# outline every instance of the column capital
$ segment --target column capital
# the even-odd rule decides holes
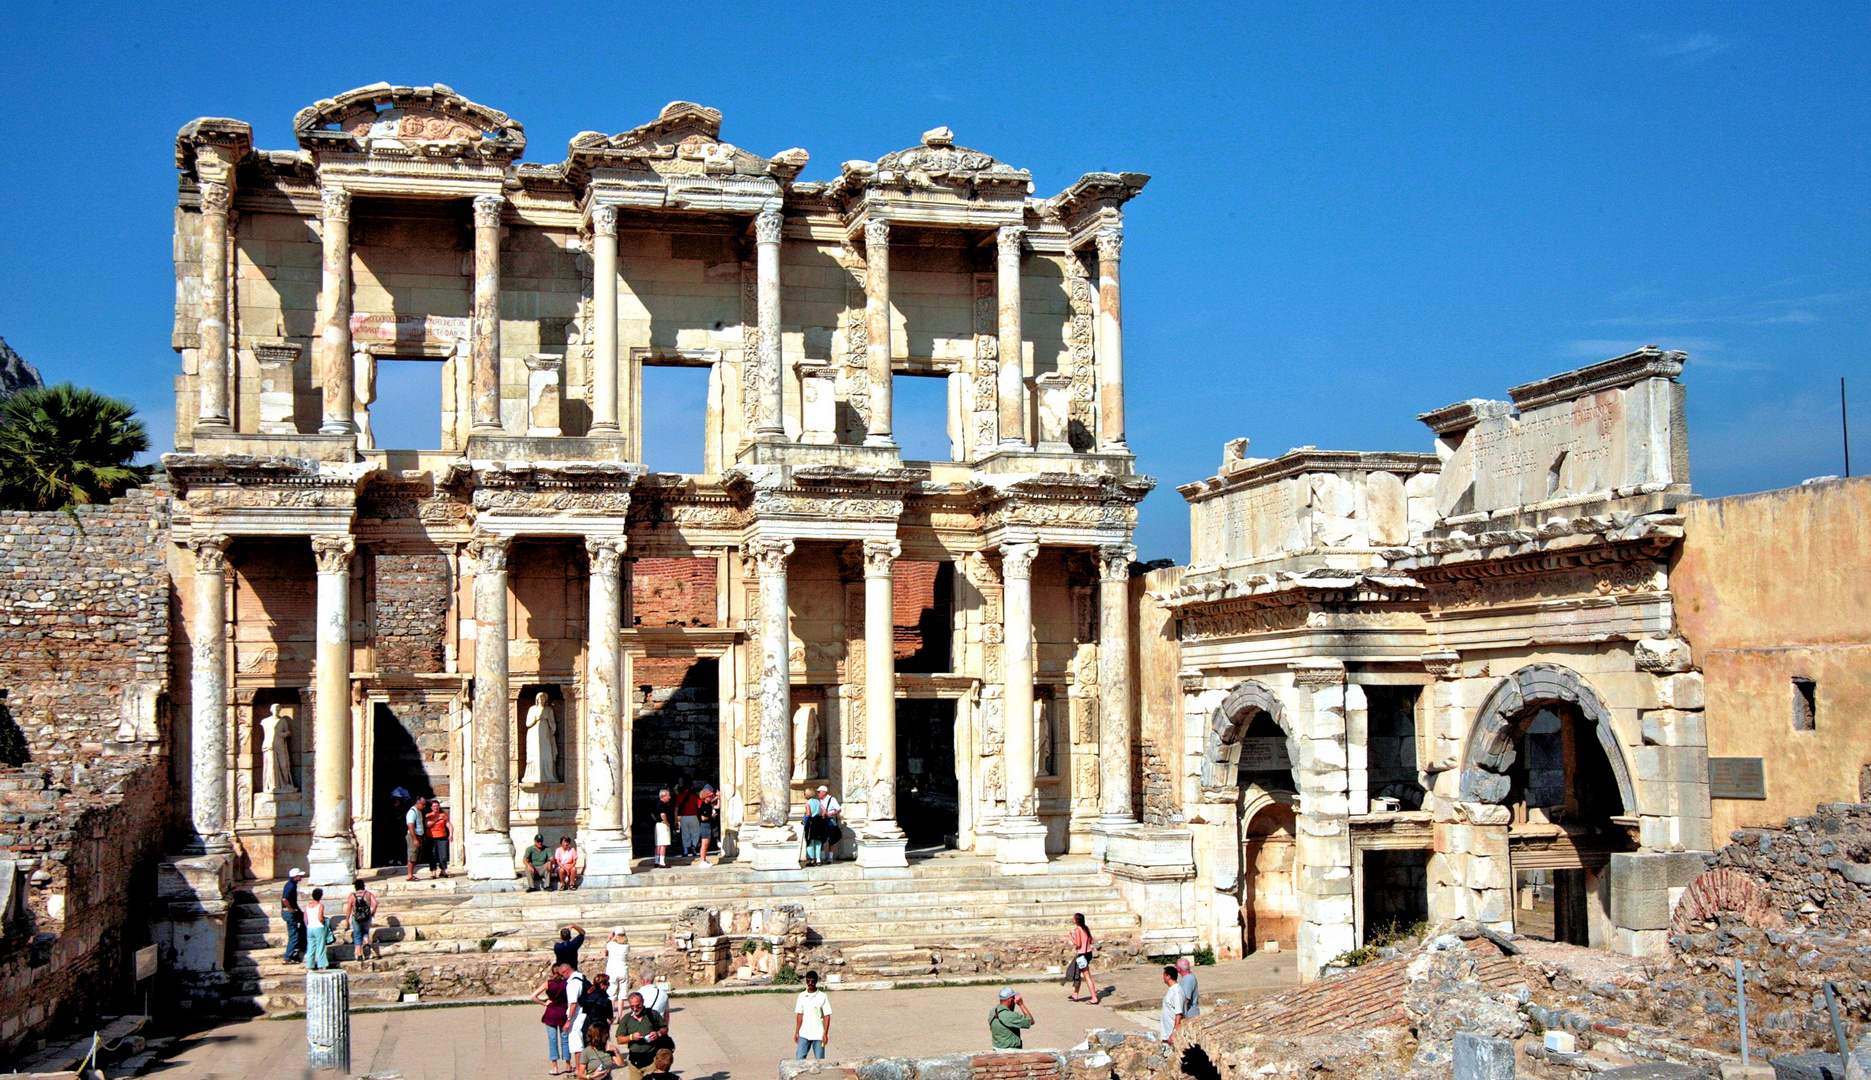
[[[355,538],[349,535],[337,536],[312,536],[311,543],[317,566],[317,573],[349,573],[351,558],[355,551]]]
[[[1005,225],[997,229],[997,243],[999,255],[1004,258],[1010,256],[1017,257],[1021,254],[1026,228],[1020,225]]]
[[[786,569],[786,563],[795,549],[795,543],[792,539],[767,537],[752,539],[746,546],[747,553],[755,560],[759,574],[763,576],[783,574]]]
[[[768,208],[760,211],[754,217],[755,236],[757,244],[777,244],[781,242],[783,225],[783,215],[778,208]]]
[[[227,534],[210,534],[196,537],[188,542],[188,546],[194,554],[198,571],[215,573],[224,572],[227,568],[226,550],[232,539]]]
[[[586,537],[585,546],[591,560],[593,573],[608,575],[619,573],[624,560],[624,554],[627,549],[627,539],[623,537]]]
[[[594,235],[615,237],[617,233],[617,225],[618,211],[616,205],[598,204],[591,208],[591,228]]]
[[[485,535],[477,537],[470,542],[469,550],[477,565],[477,570],[489,572],[506,572],[511,538],[503,535]]]
[[[1118,261],[1120,257],[1123,237],[1121,229],[1111,226],[1097,229],[1095,237],[1099,258],[1103,261]]]
[[[482,194],[473,199],[474,222],[477,229],[496,228],[500,226],[500,216],[506,202],[505,196],[495,194]]]
[[[890,223],[886,220],[872,220],[867,222],[864,228],[864,236],[867,249],[886,247],[890,240]]]
[[[1101,577],[1107,580],[1116,579],[1128,580],[1130,564],[1135,561],[1136,549],[1134,545],[1126,544],[1104,545],[1098,548],[1098,554]]]
[[[1004,579],[1030,579],[1033,562],[1039,553],[1039,545],[1033,541],[1022,543],[1003,543],[1000,547],[1002,558],[1002,575]]]
[[[893,564],[901,555],[901,545],[898,540],[866,539],[862,544],[865,576],[870,577],[875,576],[888,577],[892,572]]]
[[[226,183],[211,181],[200,181],[198,185],[202,212],[221,216],[225,216],[231,208],[232,187]]]
[[[324,220],[333,221],[348,222],[352,197],[349,191],[340,187],[326,187],[320,189],[321,215]]]

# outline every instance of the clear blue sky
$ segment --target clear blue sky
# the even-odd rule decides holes
[[[1155,178],[1129,211],[1124,265],[1130,432],[1142,466],[1163,485],[1145,504],[1141,555],[1186,558],[1186,509],[1172,487],[1213,473],[1225,438],[1244,435],[1267,457],[1299,444],[1356,449],[1429,449],[1416,413],[1651,343],[1688,350],[1694,486],[1710,496],[1767,488],[1839,471],[1838,378],[1850,378],[1862,469],[1871,469],[1871,4],[1275,4],[1211,8],[1154,4],[733,5],[30,3],[0,9],[0,116],[9,162],[0,172],[0,333],[51,379],[84,382],[135,400],[162,441],[171,430],[172,142],[177,127],[199,114],[247,119],[263,148],[291,148],[290,117],[314,99],[370,82],[444,83],[525,123],[531,161],[556,161],[579,129],[627,130],[679,97],[722,109],[725,139],[764,154],[799,145],[813,154],[804,179],[831,178],[840,162],[910,146],[924,129],[947,123],[961,142],[1032,170],[1041,196],[1094,169],[1137,170]]]

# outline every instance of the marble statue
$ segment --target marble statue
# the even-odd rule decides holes
[[[555,783],[559,781],[557,762],[558,724],[556,713],[550,703],[547,693],[542,691],[535,695],[534,703],[527,711],[524,718],[524,733],[527,757],[522,783]]]
[[[822,736],[819,707],[816,703],[803,703],[795,709],[793,717],[793,755],[792,780],[799,781],[814,778],[818,757],[819,746]]]
[[[298,790],[294,781],[290,747],[291,718],[282,713],[280,704],[274,703],[261,719],[262,733],[262,791],[266,793],[290,793]]]
[[[1048,701],[1042,697],[1034,700],[1035,748],[1034,759],[1037,776],[1051,776],[1056,774],[1055,764],[1053,760],[1053,728],[1048,713]]]

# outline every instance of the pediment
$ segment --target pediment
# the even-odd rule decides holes
[[[301,110],[294,118],[294,132],[301,146],[310,150],[396,155],[467,156],[509,159],[518,157],[526,146],[522,126],[502,112],[472,102],[445,86],[399,87],[380,82],[327,99]]]
[[[769,159],[719,140],[721,112],[689,102],[676,101],[666,106],[654,121],[616,135],[585,131],[574,137],[569,147],[570,160],[582,171],[606,168],[646,170],[666,178],[709,177],[774,177],[789,183],[805,165],[809,157],[804,150],[789,150]]]

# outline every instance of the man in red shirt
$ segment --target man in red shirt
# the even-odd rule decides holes
[[[690,786],[686,779],[679,784],[676,799],[682,849],[685,856],[694,856],[699,849],[701,832],[700,821],[700,794]]]

